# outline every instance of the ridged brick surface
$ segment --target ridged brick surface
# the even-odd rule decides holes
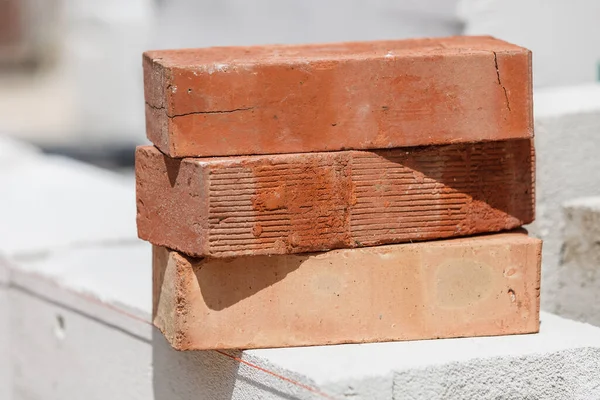
[[[194,158],[172,159],[150,146],[138,148],[136,158],[139,236],[154,244],[171,248],[193,256],[228,257],[246,255],[297,253],[435,239],[512,229],[532,221],[534,217],[534,156],[530,139],[508,141],[372,151],[354,151],[199,159]]]

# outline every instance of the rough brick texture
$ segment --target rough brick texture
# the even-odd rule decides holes
[[[177,350],[277,347],[512,334],[537,332],[539,327],[540,240],[528,237],[522,231],[487,236],[359,249],[346,249],[314,254],[247,257],[231,259],[192,259],[160,247],[154,247],[153,263],[154,279],[154,323]]]
[[[534,217],[534,164],[531,140],[520,140],[372,151],[353,151],[198,159],[194,158],[174,159],[167,157],[151,146],[138,147],[136,157],[138,230],[139,238],[195,256],[228,257],[246,255],[297,253],[435,239],[511,229],[531,222]]]
[[[312,45],[245,47],[152,51],[144,53],[144,68],[147,132],[148,138],[165,153],[173,157],[263,154],[386,148],[521,138],[529,138],[533,136],[531,51],[488,37],[453,37],[453,38]]]

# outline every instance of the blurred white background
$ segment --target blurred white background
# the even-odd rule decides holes
[[[0,133],[28,140],[51,151],[68,153],[92,161],[113,158],[125,164],[131,163],[131,147],[145,142],[141,63],[141,52],[149,49],[278,43],[321,42],[439,36],[462,34],[490,34],[534,50],[535,88],[597,81],[600,56],[600,2],[595,0],[409,0],[118,0],[0,0]]]

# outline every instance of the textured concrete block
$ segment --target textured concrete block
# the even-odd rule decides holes
[[[564,319],[541,312],[540,334],[402,342],[255,350],[242,352],[263,357],[276,365],[298,373],[310,379],[337,399],[376,400],[508,400],[599,399],[600,395],[599,377],[600,363],[600,328]]]
[[[560,263],[557,270],[558,288],[554,302],[558,313],[566,317],[600,326],[600,197],[574,199],[564,206],[565,217],[564,240],[561,250]]]
[[[8,287],[10,282],[10,272],[8,268],[8,263],[0,255],[0,354],[3,354],[0,358],[0,399],[12,400],[12,379],[11,344],[11,337],[9,320],[10,310],[8,291]]]
[[[541,241],[529,237],[523,231],[510,233],[432,242],[340,250],[315,254],[244,257],[229,259],[191,259],[164,248],[154,247],[153,256],[154,283],[153,304],[154,323],[164,334],[173,347],[181,350],[227,348],[259,348],[492,335],[537,332],[539,324],[539,290]]]
[[[193,256],[227,257],[245,255],[297,253],[432,239],[511,229],[532,221],[534,217],[533,154],[530,139],[521,140],[376,151],[357,151],[200,159],[170,159],[151,146],[138,148],[136,157],[139,237],[154,244],[171,248]]]
[[[600,195],[600,156],[600,142],[598,134],[600,130],[600,83],[575,87],[560,87],[536,91],[535,100],[536,130],[535,144],[537,157],[536,162],[536,220],[528,229],[533,236],[538,237],[544,241],[542,298],[542,306],[545,310],[560,314],[559,293],[562,283],[560,260],[565,222],[562,206],[571,199]]]
[[[174,157],[285,153],[401,147],[533,137],[531,53],[526,49],[488,37],[453,37],[442,39],[426,39],[314,45],[216,48],[145,52],[144,64],[147,136],[164,153]]]
[[[181,400],[186,399],[277,400],[288,399],[308,400],[324,398],[303,388],[212,351],[175,352],[160,332],[149,325],[152,303],[147,262],[135,254],[150,256],[136,245],[105,246],[95,251],[70,250],[64,254],[50,253],[44,263],[32,258],[15,265],[11,272],[10,319],[4,326],[11,332],[10,359],[3,358],[14,373],[12,382],[16,398],[55,400],[74,399]],[[565,399],[599,399],[598,372],[600,365],[600,328],[541,313],[540,334],[324,346],[231,351],[227,352],[257,366],[321,391],[336,399],[369,400],[457,398],[473,400],[506,398]],[[45,274],[49,263],[56,274]],[[84,274],[90,285],[79,284]],[[99,282],[95,277],[100,272],[106,275]],[[62,263],[70,264],[68,268],[57,268]]]

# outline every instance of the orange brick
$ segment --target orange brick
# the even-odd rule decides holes
[[[210,158],[170,159],[151,146],[138,148],[136,156],[138,231],[140,238],[194,256],[228,257],[249,255],[297,253],[435,239],[512,229],[531,222],[534,218],[533,157],[531,140],[525,139],[508,141],[372,151],[345,151],[339,152]]]
[[[279,347],[512,334],[537,332],[539,328],[540,240],[528,237],[523,231],[486,236],[358,249],[346,249],[317,254],[245,257],[230,259],[192,259],[164,248],[153,247],[154,292],[154,322],[174,348],[184,350]]]
[[[533,136],[531,51],[488,37],[453,37],[453,38],[312,45],[244,47],[151,51],[144,54],[147,137],[165,153],[173,157],[263,154],[386,148],[521,138],[529,138]]]

